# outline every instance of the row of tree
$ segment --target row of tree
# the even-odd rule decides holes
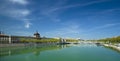
[[[50,38],[43,38],[39,39],[29,38],[22,38],[21,37],[20,42],[25,43],[31,42],[40,43],[53,43],[60,42],[60,39]],[[70,39],[66,39],[66,42],[78,42],[78,40]]]
[[[120,43],[120,36],[115,37],[107,38],[103,39],[99,39],[98,41],[108,43]]]
[[[54,43],[60,41],[57,39],[50,38],[42,39],[33,39],[27,38],[29,39],[23,38],[22,37],[20,41],[24,43],[30,42],[41,43]]]

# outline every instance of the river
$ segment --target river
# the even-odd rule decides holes
[[[18,47],[19,46],[15,47],[10,47],[4,48],[0,48],[0,61],[120,61],[120,52],[113,50],[109,48],[103,47],[105,46],[101,46],[94,44],[69,44],[65,45],[59,45],[39,46]]]

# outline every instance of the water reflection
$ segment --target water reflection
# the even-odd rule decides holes
[[[36,56],[39,56],[41,52],[45,51],[54,50],[59,50],[65,48],[67,48],[72,46],[83,47],[88,47],[86,48],[91,47],[102,47],[100,46],[104,47],[102,45],[98,44],[64,44],[62,45],[39,45],[33,46],[19,47],[12,47],[0,48],[0,57],[7,56],[18,55],[23,54],[32,53]],[[113,50],[115,50],[114,48]],[[111,49],[112,49],[112,48],[111,47]],[[119,51],[119,53],[120,53],[120,52]]]
[[[70,45],[66,44],[64,45],[44,45],[40,46],[42,45],[33,46],[19,47],[12,47],[0,48],[0,57],[5,56],[15,55],[20,54],[32,53],[37,56],[41,55],[40,54],[40,52],[44,51],[53,50],[58,50],[64,48],[70,47]]]
[[[19,47],[12,47],[2,48],[0,51],[0,60],[3,61],[120,61],[120,60],[119,56],[120,57],[119,53],[116,52],[109,49],[107,49],[100,45],[96,45],[95,43],[86,43],[82,44],[72,44],[56,45],[38,45],[34,46],[33,44],[33,46]]]

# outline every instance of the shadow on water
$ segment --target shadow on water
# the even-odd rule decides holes
[[[41,45],[37,44],[37,46],[33,46],[19,47],[8,47],[0,48],[0,57],[7,56],[16,55],[23,54],[32,53],[36,55],[36,56],[40,55],[41,52],[51,50],[58,50],[64,48],[70,47],[70,46],[66,44],[62,45],[46,45],[48,44],[44,45]]]

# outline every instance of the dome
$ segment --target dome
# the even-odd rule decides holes
[[[40,34],[37,32],[35,33],[34,34],[35,39],[36,38],[40,38]]]
[[[33,34],[35,35],[41,35],[37,32],[35,33]]]

